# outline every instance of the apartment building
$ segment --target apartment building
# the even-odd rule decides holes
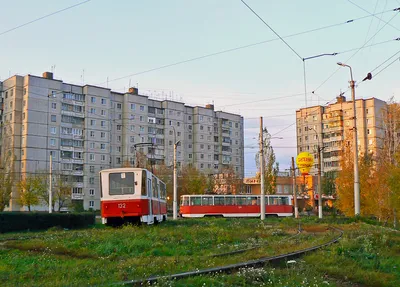
[[[166,100],[156,100],[139,94],[138,89],[131,87],[127,93],[119,93],[103,87],[70,84],[54,78],[52,73],[47,72],[41,77],[31,75],[10,77],[2,83],[1,96],[4,105],[2,121],[2,156],[13,155],[13,172],[18,176],[26,174],[49,171],[50,155],[52,158],[53,172],[72,184],[72,200],[82,203],[85,209],[100,209],[99,171],[106,168],[120,167],[127,164],[134,166],[140,154],[154,165],[161,164],[173,166],[173,146],[175,142],[180,141],[177,151],[178,166],[193,165],[201,171],[210,174],[220,173],[226,166],[232,166],[239,176],[244,177],[244,155],[243,151],[244,139],[243,116],[214,110],[213,104],[203,107],[186,105],[181,102]],[[18,191],[14,190],[9,210],[21,210],[17,202]]]
[[[337,99],[336,103],[330,104],[327,106],[315,106],[301,109],[296,111],[297,151],[299,153],[305,151],[312,153],[315,159],[314,166],[311,170],[311,174],[317,174],[318,146],[323,147],[322,152],[322,169],[324,172],[340,170],[340,164],[342,145],[349,141],[352,143],[353,125],[354,114],[352,101],[346,101],[345,97],[341,95]],[[386,102],[375,98],[357,99],[356,104],[357,132],[358,140],[359,154],[371,153],[376,155],[382,145],[382,139],[384,136],[382,117],[382,113],[386,106]]]

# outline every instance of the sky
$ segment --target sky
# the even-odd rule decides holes
[[[264,117],[264,125],[273,136],[272,144],[282,171],[289,167],[292,156],[296,156],[295,110],[302,108],[332,102],[339,93],[347,91],[345,95],[349,100],[352,96],[348,90],[349,69],[339,67],[336,63],[343,62],[351,65],[355,81],[359,83],[371,70],[374,78],[356,87],[356,98],[400,99],[399,74],[400,41],[393,40],[400,37],[400,14],[392,10],[400,6],[400,0],[318,0],[298,1],[244,0],[263,19],[265,24],[239,0],[157,0],[123,0],[117,1],[93,0],[11,31],[6,31],[46,15],[85,1],[71,0],[24,0],[8,1],[0,0],[2,15],[0,19],[0,81],[14,74],[29,74],[38,75],[53,69],[55,78],[71,83],[101,85],[122,92],[133,86],[139,86],[139,92],[153,98],[179,100],[191,105],[214,103],[215,109],[240,114],[245,118],[245,175],[250,176],[256,172],[254,157],[256,152],[260,116]],[[325,56],[305,61],[305,79],[302,58],[323,54],[339,53],[335,56]],[[384,62],[397,52],[396,57]],[[284,40],[279,39],[271,28]]]

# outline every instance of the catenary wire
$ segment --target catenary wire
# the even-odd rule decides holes
[[[76,4],[51,13],[40,17],[30,21],[17,26],[10,29],[4,31],[0,33],[0,36],[28,25],[41,20],[49,17],[54,15],[65,11],[76,7],[84,4],[91,1],[92,0],[87,0]]]
[[[289,49],[291,49],[293,53],[297,55],[302,61],[304,59],[287,43],[272,27],[261,17],[243,0],[240,1],[258,18],[276,35]]]
[[[207,54],[176,62],[170,64],[164,65],[158,67],[145,70],[140,72],[134,73],[116,78],[103,82],[97,84],[95,85],[100,85],[108,83],[139,75],[159,70],[198,60],[219,55],[259,45],[279,40],[279,38],[274,38],[272,39],[266,40],[259,42],[241,46]],[[300,32],[284,36],[281,38],[288,38],[302,35],[331,28],[352,23],[356,22],[356,21],[368,18],[373,16],[387,13],[392,12],[397,10],[395,9],[391,9],[386,11],[375,14],[347,20],[347,21],[329,25],[316,28]]]

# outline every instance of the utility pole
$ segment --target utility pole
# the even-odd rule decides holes
[[[180,141],[176,141],[176,136],[175,129],[173,126],[174,136],[174,140],[173,167],[173,220],[177,220],[177,207],[178,209],[177,202],[177,146],[179,145]]]
[[[352,70],[351,66],[338,62],[340,63],[336,63],[340,66],[347,67],[350,69],[350,73],[351,77],[350,85],[352,96],[354,116],[353,119],[353,140],[354,162],[354,198],[355,212],[355,216],[360,215],[360,193],[359,178],[358,155],[358,146],[357,131],[356,112],[355,89],[355,82],[353,79]],[[372,75],[367,75],[367,76],[364,80],[373,78],[372,77]]]
[[[321,172],[321,153],[322,149],[318,143],[317,149],[318,151],[318,212],[320,220],[323,216],[322,211],[322,191]],[[319,139],[318,140],[319,142]]]
[[[295,168],[294,157],[292,157],[292,164],[293,186],[293,192],[294,202],[295,218],[297,218],[299,217],[298,214],[297,195],[296,186],[296,175]]]
[[[260,150],[259,154],[260,168],[261,189],[261,193],[260,208],[261,215],[260,216],[261,220],[265,220],[265,185],[264,181],[265,177],[264,172],[264,152],[263,133],[263,117],[260,117]]]
[[[49,166],[50,164],[49,181],[49,213],[52,213],[52,152],[50,152],[50,159]]]

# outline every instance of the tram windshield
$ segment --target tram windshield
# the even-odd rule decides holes
[[[134,194],[134,185],[135,187],[134,180],[134,173],[132,172],[122,172],[120,173],[110,173],[109,176],[109,194],[112,195]]]

